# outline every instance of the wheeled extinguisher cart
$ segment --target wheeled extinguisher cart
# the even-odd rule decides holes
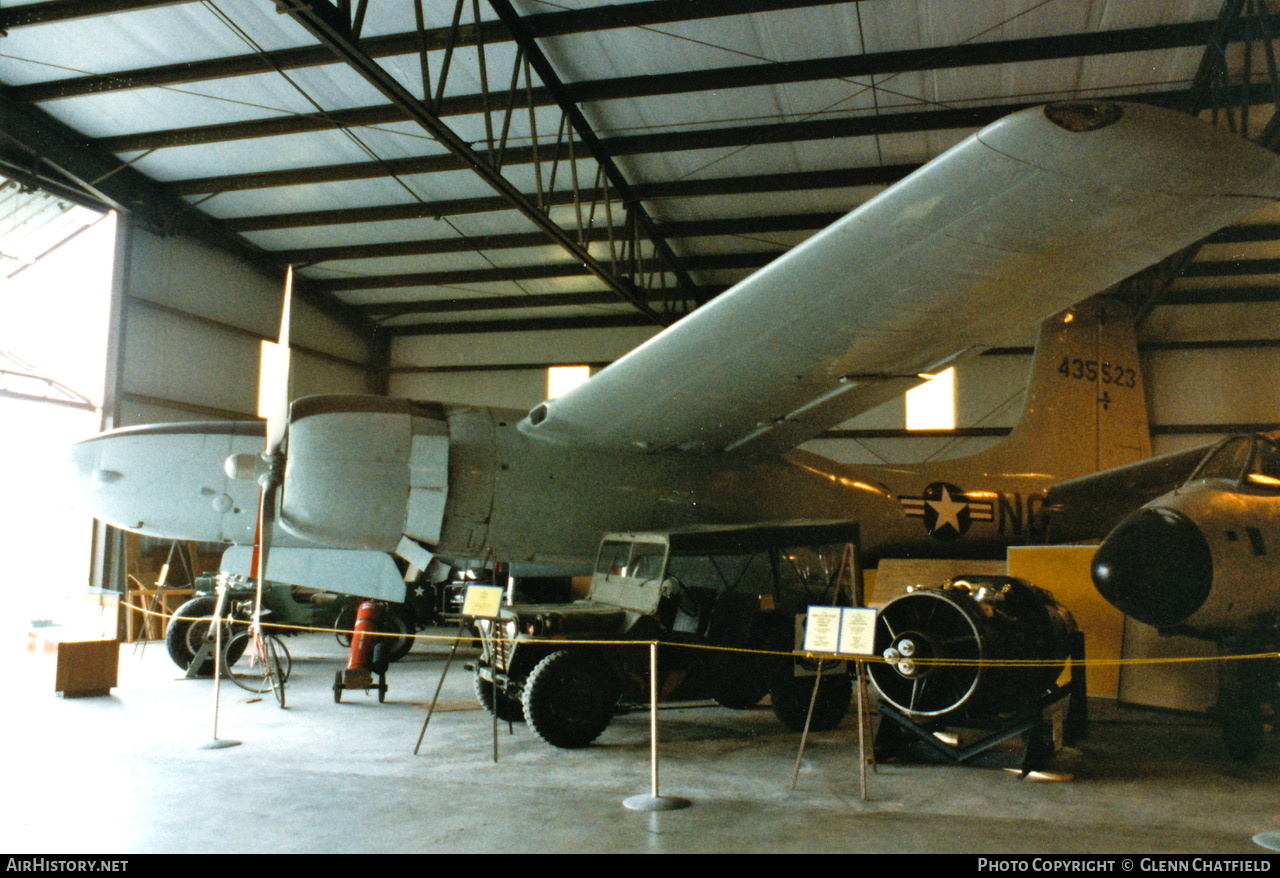
[[[389,663],[387,658],[391,645],[389,638],[379,636],[380,624],[386,608],[382,602],[369,600],[359,605],[346,668],[336,673],[333,689],[335,703],[341,703],[343,690],[368,690],[374,687],[373,676],[377,674],[378,701],[384,703],[387,690],[386,673]]]

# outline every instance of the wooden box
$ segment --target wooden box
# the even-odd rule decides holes
[[[54,691],[68,698],[109,695],[112,688],[117,685],[118,675],[119,641],[115,640],[86,640],[68,639],[55,628],[30,630],[28,637],[28,649],[49,656],[54,662]]]

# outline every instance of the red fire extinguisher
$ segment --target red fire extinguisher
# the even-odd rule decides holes
[[[378,636],[384,606],[381,602],[369,600],[359,605],[350,648],[348,664],[345,670],[337,672],[333,689],[335,702],[340,702],[342,691],[348,689],[362,689],[367,690],[373,686],[372,675],[377,672],[378,677],[377,685],[379,702],[384,702],[387,689],[386,674],[388,663],[382,656],[386,651],[386,638]]]

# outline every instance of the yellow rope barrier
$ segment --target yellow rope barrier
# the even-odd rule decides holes
[[[1088,659],[1071,662],[1075,667],[1107,667],[1280,659],[1280,652],[1264,652],[1249,655],[1111,659]],[[656,641],[662,646],[753,655],[833,660],[859,660],[869,663],[889,664],[882,656],[854,656],[823,654],[800,651],[780,651],[665,641]],[[918,659],[911,658],[917,667],[1061,667],[1069,660]],[[646,646],[653,641],[538,638],[536,643],[549,645],[632,646]],[[416,641],[450,643],[459,640],[480,644],[485,638],[394,632],[363,632],[368,636],[393,637],[411,637]],[[355,630],[265,622],[268,629],[304,632],[355,635]],[[209,617],[171,616],[126,602],[123,606],[144,614],[185,621],[198,621]],[[245,620],[227,618],[229,624],[250,624]]]

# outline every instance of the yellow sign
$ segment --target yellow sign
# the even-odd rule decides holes
[[[462,610],[462,616],[477,618],[494,618],[498,616],[504,589],[499,586],[477,585],[470,585],[467,589]]]

